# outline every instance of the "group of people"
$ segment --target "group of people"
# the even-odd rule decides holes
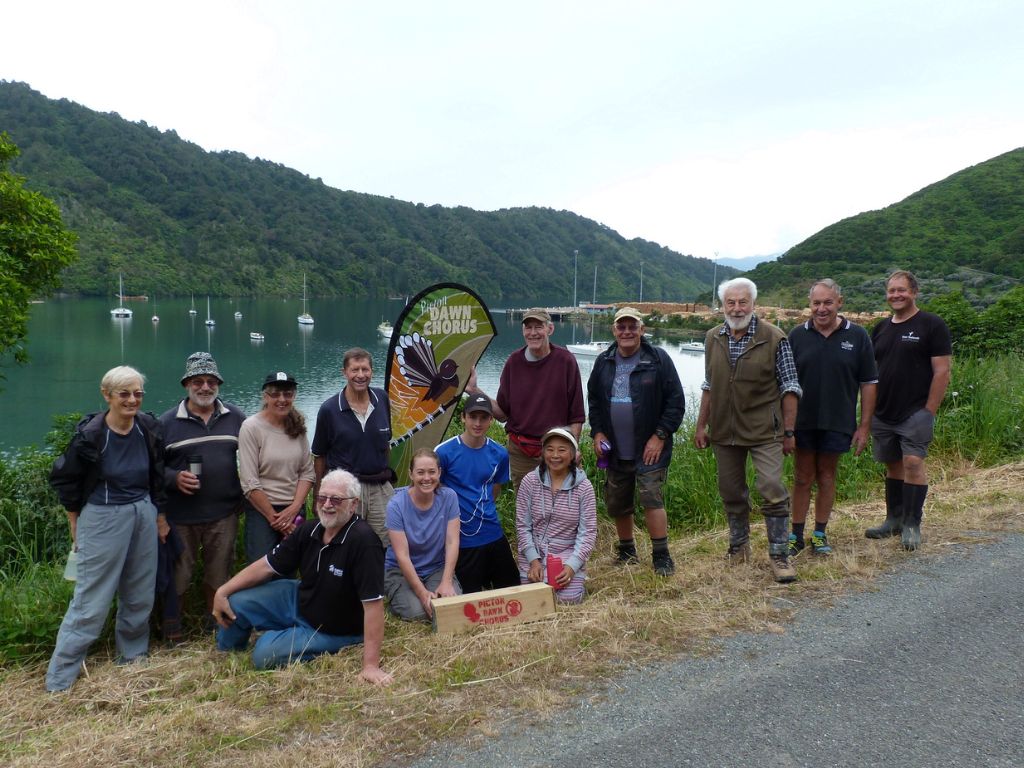
[[[836,470],[840,456],[852,449],[862,453],[871,435],[874,458],[886,466],[885,494],[887,514],[884,523],[865,532],[868,538],[899,536],[906,550],[916,550],[921,544],[920,526],[927,487],[925,461],[932,437],[935,416],[948,387],[951,369],[951,336],[944,320],[917,307],[918,281],[912,273],[898,269],[886,280],[886,299],[893,313],[868,332],[839,314],[844,299],[840,287],[829,278],[813,282],[809,294],[811,318],[787,334],[755,315],[757,286],[745,277],[727,281],[718,288],[726,323],[706,333],[705,376],[694,438],[697,448],[713,447],[718,469],[718,483],[729,527],[728,559],[736,563],[749,559],[749,490],[746,480],[747,457],[753,465],[769,542],[769,557],[775,580],[788,583],[797,577],[792,558],[809,546],[814,555],[831,555],[826,530],[835,496]],[[784,455],[795,454],[791,533],[789,529],[790,497],[782,479]],[[809,543],[804,537],[812,486],[816,486],[813,529]]]
[[[59,631],[45,681],[50,692],[70,688],[117,595],[115,639],[119,662],[132,662],[148,653],[149,619],[158,590],[163,597],[163,631],[172,642],[182,636],[181,609],[198,563],[202,564],[204,597],[222,651],[245,649],[256,630],[253,664],[264,669],[363,643],[361,679],[381,685],[393,679],[379,664],[386,608],[402,619],[430,619],[433,599],[539,581],[552,584],[560,602],[577,603],[585,597],[586,566],[597,540],[596,493],[581,465],[579,443],[586,417],[581,373],[573,355],[550,341],[555,326],[545,310],[529,310],[521,321],[525,345],[507,359],[493,400],[468,376],[460,434],[411,457],[409,486],[395,490],[389,462],[390,405],[386,391],[371,386],[372,360],[366,349],[349,349],[343,359],[344,388],[320,406],[312,445],[302,413],[293,406],[298,383],[287,371],[270,372],[262,385],[263,409],[250,417],[218,396],[223,381],[213,357],[201,351],[189,356],[181,382],[186,396],[158,419],[141,411],[145,379],[132,367],[113,368],[100,383],[107,410],[84,418],[50,476],[68,517],[78,561],[75,592]],[[839,457],[852,448],[860,454],[872,435],[875,458],[886,464],[886,520],[867,537],[900,536],[905,549],[917,549],[927,484],[925,464],[934,418],[950,378],[950,333],[941,319],[916,307],[917,279],[907,271],[890,274],[885,292],[893,314],[868,333],[842,316],[842,289],[828,278],[810,286],[811,318],[787,334],[755,314],[757,287],[744,277],[726,281],[718,289],[725,320],[705,338],[705,374],[693,440],[697,448],[713,447],[729,532],[728,561],[748,561],[751,502],[746,477],[748,455],[754,467],[774,578],[781,583],[796,579],[793,558],[806,548],[820,556],[832,552],[827,537]],[[604,499],[618,536],[616,563],[638,564],[633,518],[639,507],[651,542],[651,567],[661,577],[674,573],[664,495],[674,438],[686,410],[683,390],[670,356],[646,340],[643,314],[626,306],[613,316],[614,343],[597,357],[586,388],[591,438],[604,478]],[[503,531],[495,500],[510,481],[516,498],[515,548]],[[245,510],[245,568],[231,577],[240,511]],[[791,500],[782,478],[784,456],[795,453],[795,480]],[[508,448],[487,437],[495,419],[505,423]],[[815,485],[814,528],[808,543],[803,534]],[[312,491],[314,517],[304,517]]]

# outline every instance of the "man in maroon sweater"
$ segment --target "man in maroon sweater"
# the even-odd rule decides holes
[[[554,326],[548,313],[540,309],[531,309],[524,314],[522,324],[525,346],[512,353],[506,362],[500,377],[498,393],[492,404],[494,418],[505,423],[508,440],[511,479],[516,493],[523,477],[539,465],[541,453],[540,437],[553,427],[568,427],[578,441],[585,418],[583,390],[578,364],[568,349],[551,344],[550,339]],[[475,370],[465,388],[468,394],[485,394],[477,387]]]

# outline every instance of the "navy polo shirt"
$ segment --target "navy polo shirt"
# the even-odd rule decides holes
[[[311,450],[312,455],[325,458],[328,471],[339,468],[349,471],[361,480],[381,481],[389,479],[385,474],[389,467],[389,445],[391,437],[390,403],[387,395],[383,389],[369,388],[369,394],[373,409],[366,422],[365,429],[345,398],[343,390],[323,403],[318,412]]]
[[[792,330],[789,338],[803,394],[799,401],[796,424],[797,430],[827,430],[852,435],[857,428],[856,409],[858,395],[861,384],[877,382],[878,374],[871,341],[865,329],[840,316],[841,326],[827,337],[818,332],[810,319]]]

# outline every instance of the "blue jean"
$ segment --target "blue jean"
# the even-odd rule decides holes
[[[232,594],[228,599],[236,618],[228,628],[219,628],[217,635],[217,648],[222,651],[245,650],[253,630],[264,632],[256,641],[253,651],[253,664],[258,670],[282,666],[295,661],[307,661],[325,653],[335,653],[345,646],[362,643],[363,635],[344,636],[327,634],[313,627],[299,615],[297,603],[298,580],[280,579]]]
[[[246,562],[251,563],[257,561],[274,549],[283,537],[275,530],[261,513],[246,500],[243,505],[245,512],[245,534],[244,541]],[[275,511],[279,511],[287,505],[274,505]]]
[[[115,593],[118,597],[115,630],[116,649],[120,660],[129,661],[147,655],[149,640],[149,619],[155,596],[158,534],[156,524],[157,510],[148,497],[137,502],[121,505],[83,505],[77,524],[77,579],[73,596],[61,625],[46,676],[46,688],[50,691],[66,690],[76,681],[90,645],[100,636]]]

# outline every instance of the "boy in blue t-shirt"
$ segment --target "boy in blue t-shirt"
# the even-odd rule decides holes
[[[469,396],[462,414],[464,433],[440,444],[436,449],[442,471],[442,483],[457,493],[460,510],[460,549],[455,573],[465,593],[520,585],[519,572],[509,542],[505,536],[497,514],[495,500],[510,478],[509,455],[504,447],[486,436],[493,421],[491,400],[483,394]]]

